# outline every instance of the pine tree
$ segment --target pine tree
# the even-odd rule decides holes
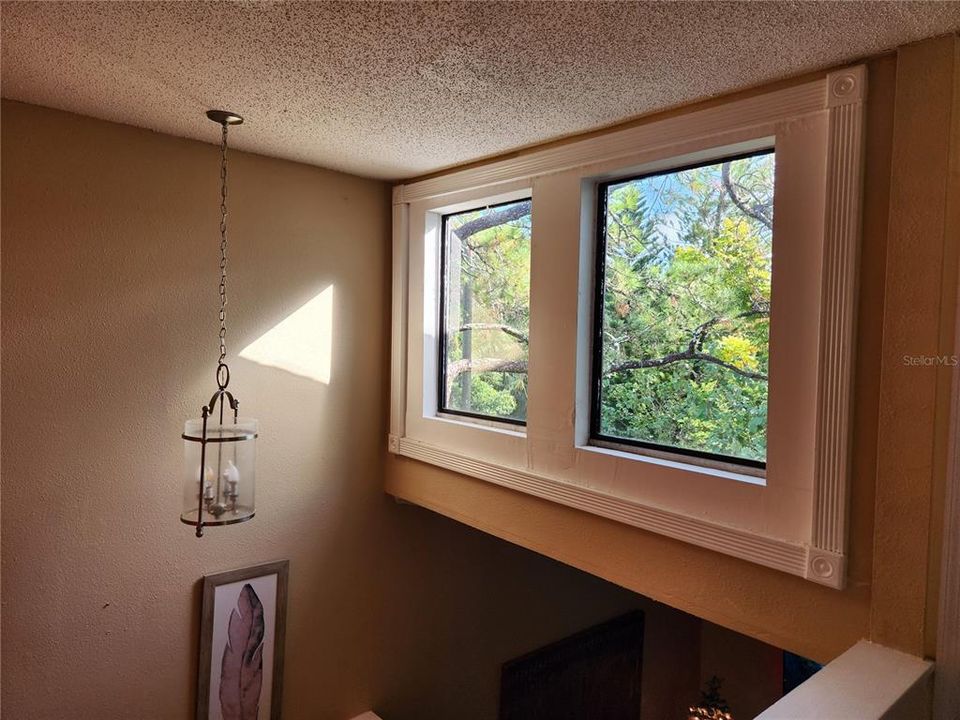
[[[729,706],[724,698],[720,695],[721,679],[713,675],[706,683],[706,690],[701,692],[701,697],[697,706],[690,707],[688,720],[733,720]]]

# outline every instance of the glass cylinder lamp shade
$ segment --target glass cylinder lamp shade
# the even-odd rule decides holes
[[[204,526],[220,526],[243,522],[252,518],[255,513],[255,480],[256,442],[258,435],[258,421],[250,418],[234,418],[223,423],[221,414],[220,423],[206,417],[186,421],[183,435],[184,447],[183,507],[181,518],[182,522],[196,526],[198,538]]]

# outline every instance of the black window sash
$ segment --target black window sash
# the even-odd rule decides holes
[[[604,301],[606,277],[606,227],[608,191],[610,187],[637,181],[738,160],[774,154],[774,147],[760,150],[721,157],[691,164],[600,182],[597,186],[597,205],[594,290],[593,337],[591,372],[591,394],[590,439],[610,443],[753,468],[766,469],[766,462],[745,458],[603,434],[600,430],[602,398],[602,377]]]
[[[446,314],[448,283],[447,275],[448,229],[448,221],[452,218],[463,214],[485,210],[490,210],[518,203],[533,200],[528,197],[492,204],[448,214],[441,216],[440,254],[439,323],[438,401],[437,405],[438,413],[491,421],[525,427],[527,421],[514,418],[470,412],[447,407],[446,389],[447,379],[447,319]]]

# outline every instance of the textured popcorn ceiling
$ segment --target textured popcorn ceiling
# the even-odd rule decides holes
[[[481,3],[2,2],[2,94],[6,97],[213,142],[218,132],[202,115],[207,108],[222,107],[244,114],[248,123],[231,135],[235,147],[379,178],[408,177],[775,79],[837,64],[960,27],[960,2],[783,2]]]

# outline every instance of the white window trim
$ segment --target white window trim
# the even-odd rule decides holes
[[[402,455],[802,577],[838,589],[845,583],[852,376],[854,360],[856,281],[860,224],[866,68],[858,66],[830,73],[822,79],[559,146],[393,188],[393,304],[390,451]],[[417,229],[424,220],[410,211],[411,202],[437,209],[530,187],[556,173],[579,168],[602,168],[619,161],[628,163],[644,157],[643,169],[654,169],[657,156],[668,166],[671,148],[693,148],[709,140],[714,147],[757,139],[765,127],[789,128],[809,116],[826,116],[825,148],[827,178],[823,224],[815,442],[809,540],[787,540],[576,483],[558,473],[531,471],[524,438],[485,429],[495,439],[474,451],[449,436],[438,443],[412,423],[425,421],[447,425],[448,421],[420,417],[424,402],[413,362],[423,362],[424,343],[411,333],[411,316],[423,311],[423,288],[411,264],[424,261],[423,247],[417,246]],[[582,416],[583,397],[577,401],[578,439]],[[519,442],[503,454],[498,441]],[[590,446],[590,453],[617,452]],[[534,221],[536,230],[537,197],[534,192]],[[584,190],[584,203],[593,201]]]

